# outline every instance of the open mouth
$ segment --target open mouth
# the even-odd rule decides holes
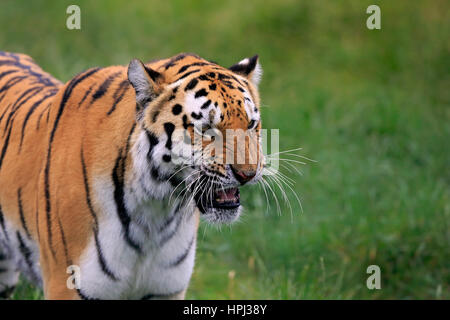
[[[200,194],[195,197],[196,203],[201,212],[204,213],[209,209],[213,208],[217,209],[230,210],[238,208],[240,205],[240,195],[238,187],[223,189],[225,188],[218,188],[211,191],[205,190],[205,192],[199,192]]]

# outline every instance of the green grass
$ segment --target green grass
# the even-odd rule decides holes
[[[0,7],[0,50],[29,53],[46,70],[65,81],[83,69],[97,65],[126,64],[133,56],[145,60],[170,56],[183,51],[193,52],[227,66],[255,53],[260,55],[265,72],[261,86],[263,123],[266,128],[280,128],[281,150],[304,147],[299,153],[319,161],[302,166],[303,176],[292,176],[296,181],[295,190],[301,196],[304,213],[295,205],[292,217],[286,205],[278,215],[272,198],[267,211],[264,194],[257,188],[244,191],[243,200],[247,208],[240,223],[219,229],[201,224],[196,265],[187,299],[377,299],[450,298],[450,115],[449,6],[447,1],[318,1],[274,0],[261,2],[251,1],[141,1],[81,1],[82,30],[70,31],[65,28],[66,6],[78,1],[45,1],[3,0]],[[374,2],[381,6],[382,29],[371,31],[365,27],[366,7]],[[381,266],[382,290],[366,289],[366,267],[372,264]],[[22,281],[14,299],[35,299],[43,296]]]

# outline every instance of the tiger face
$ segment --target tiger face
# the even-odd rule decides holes
[[[170,190],[166,190],[166,194],[173,194],[187,202],[193,201],[206,220],[212,222],[232,222],[239,217],[241,210],[239,186],[256,183],[261,177],[264,160],[261,149],[261,121],[257,88],[262,72],[257,56],[245,59],[227,69],[193,55],[179,55],[162,64],[150,67],[137,60],[131,61],[128,68],[128,78],[136,92],[137,113],[138,123],[145,131],[150,145],[148,155],[156,163],[154,175],[172,181]]]

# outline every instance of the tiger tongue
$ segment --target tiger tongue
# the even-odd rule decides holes
[[[232,188],[224,190],[220,189],[215,192],[215,195],[216,201],[223,202],[231,201],[235,201],[236,199],[237,188]]]

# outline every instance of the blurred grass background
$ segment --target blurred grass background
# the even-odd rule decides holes
[[[264,193],[257,188],[245,190],[242,198],[247,209],[240,223],[218,229],[204,224],[200,228],[195,271],[187,295],[191,299],[373,299],[450,298],[450,152],[449,3],[445,1],[306,1],[284,0],[248,1],[48,1],[2,0],[0,7],[0,50],[30,54],[46,71],[65,81],[88,67],[128,63],[134,56],[146,61],[155,58],[168,57],[180,52],[194,52],[227,67],[247,56],[259,53],[265,74],[261,85],[263,124],[266,128],[280,128],[281,150],[304,147],[299,153],[319,161],[302,167],[303,177],[292,176],[296,181],[295,191],[301,196],[304,213],[296,205],[292,217],[286,205],[278,215],[271,199],[271,208],[267,211]],[[366,9],[371,3],[381,6],[382,30],[366,29]],[[81,6],[81,30],[66,30],[66,8],[70,3]],[[381,267],[382,290],[368,290],[366,268],[373,263]],[[23,281],[14,295],[15,299],[42,299],[42,294]]]

